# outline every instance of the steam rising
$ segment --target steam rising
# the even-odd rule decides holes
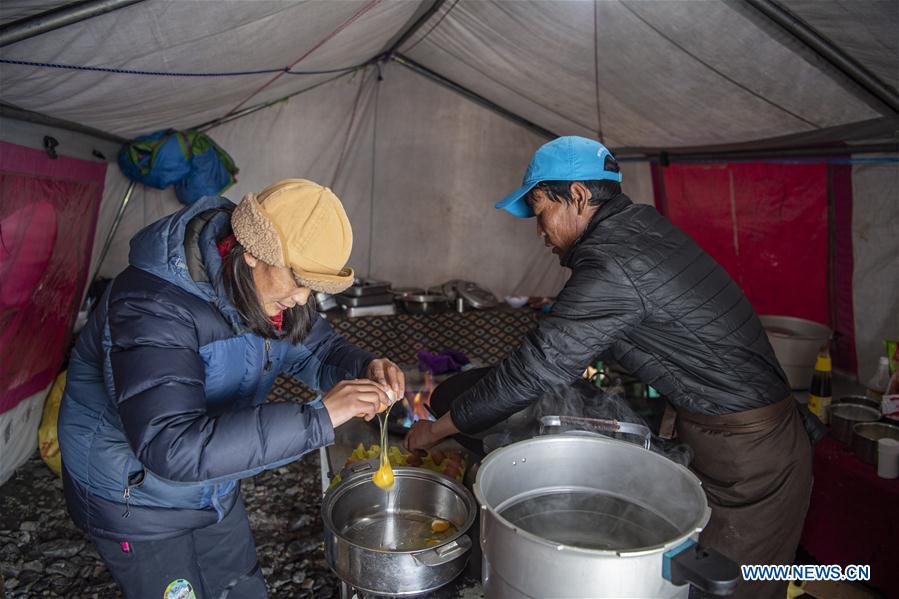
[[[635,413],[622,396],[614,393],[608,393],[582,380],[578,380],[574,385],[554,388],[548,392],[537,402],[487,431],[483,439],[485,451],[490,451],[509,444],[536,436],[539,432],[538,421],[544,416],[569,416],[609,420],[646,426],[645,420]],[[693,458],[692,449],[687,445],[664,439],[653,434],[650,445],[651,451],[660,454],[677,463],[687,466]],[[604,433],[604,435],[624,441],[641,444],[643,440],[633,435],[619,432],[615,433]],[[552,432],[563,432],[574,429],[569,426]]]

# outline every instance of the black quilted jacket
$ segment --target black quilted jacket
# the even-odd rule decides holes
[[[728,273],[683,232],[650,206],[633,204],[623,193],[604,203],[574,246],[563,257],[562,264],[572,269],[572,275],[558,297],[552,311],[525,339],[522,344],[476,385],[454,400],[451,413],[454,424],[465,433],[479,432],[536,401],[549,387],[573,383],[596,358],[609,357],[667,397],[677,409],[712,416],[749,410],[780,401],[789,395],[790,389],[753,307]]]

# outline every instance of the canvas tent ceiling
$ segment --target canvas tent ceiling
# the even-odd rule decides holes
[[[832,79],[823,70],[758,27],[725,2],[604,2],[500,3],[462,2],[448,5],[446,17],[433,31],[424,30],[401,50],[411,58],[556,133],[603,137],[610,146],[657,146],[706,145],[770,137],[873,118],[879,114]]]
[[[291,66],[300,71],[327,71],[364,63],[379,53],[421,6],[417,3],[357,1],[341,2],[273,2],[264,0],[251,2],[144,2],[3,48],[2,57],[47,63],[90,65],[133,70],[204,73],[250,71]],[[239,109],[251,95],[253,103],[276,99],[330,79],[339,73],[292,75],[273,73],[227,77],[159,77],[100,73],[68,72],[4,65],[2,101],[127,137],[162,128],[187,128]]]
[[[15,0],[5,0],[0,6],[0,25],[4,25],[48,12],[70,3],[65,1]]]
[[[420,64],[553,133],[599,136],[611,146],[677,147],[748,141],[870,120],[886,112],[881,104],[742,3],[714,0],[497,2],[448,0],[397,50]],[[273,1],[193,2],[150,0],[2,48],[2,58],[35,62],[168,72],[215,73],[291,67],[298,71],[330,71],[366,62],[385,50],[431,3],[375,0],[283,2]],[[340,73],[297,75],[272,73],[226,77],[161,77],[66,71],[3,63],[2,101],[127,137],[164,127],[187,128],[249,105],[274,100],[332,78]],[[789,2],[785,4],[848,46],[846,52],[895,87],[899,64],[896,51],[897,5],[891,0],[874,0],[848,8],[840,2]],[[25,13],[29,2],[4,8],[3,18]]]
[[[823,2],[819,0],[781,0],[782,4],[839,47],[861,63],[884,82],[895,89],[899,88],[899,8],[894,0],[866,3],[863,7],[857,2]]]

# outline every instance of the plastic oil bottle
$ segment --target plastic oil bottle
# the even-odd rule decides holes
[[[885,356],[881,356],[879,362],[878,369],[876,373],[868,383],[866,392],[866,396],[881,403],[883,395],[887,392],[890,380],[889,363],[889,358]]]
[[[823,424],[828,424],[829,418],[829,408],[832,398],[832,365],[830,356],[827,348],[823,348],[819,353],[816,360],[815,369],[812,379],[809,392],[810,394],[808,405],[809,410],[816,415]]]

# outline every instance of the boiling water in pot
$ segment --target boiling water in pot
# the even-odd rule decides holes
[[[457,534],[457,528],[450,523],[423,512],[410,510],[387,511],[385,510],[357,520],[341,532],[354,542],[365,547],[382,550],[399,551],[419,550],[442,542],[451,538]]]
[[[626,550],[663,544],[679,535],[678,529],[667,520],[655,512],[622,498],[595,491],[573,491],[555,489],[515,498],[505,505],[498,506],[500,515],[517,527],[545,539],[566,545],[599,550]]]

